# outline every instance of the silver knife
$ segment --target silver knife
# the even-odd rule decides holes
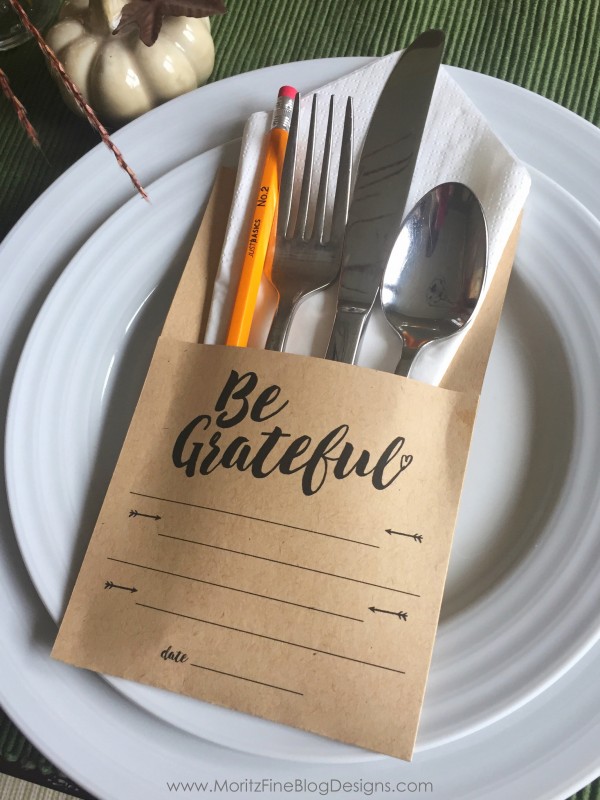
[[[336,315],[327,351],[326,358],[347,363],[354,363],[365,327],[378,293],[382,275],[399,232],[426,119],[444,47],[444,33],[438,30],[429,30],[420,35],[403,53],[383,88],[371,120],[360,158],[354,192],[348,214],[341,265]]]

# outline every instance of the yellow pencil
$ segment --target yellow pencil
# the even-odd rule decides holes
[[[266,258],[272,229],[275,223],[278,202],[279,184],[285,153],[294,99],[297,93],[292,87],[286,86],[280,88],[267,144],[267,150],[246,247],[243,264],[226,341],[227,345],[246,347],[247,344]]]

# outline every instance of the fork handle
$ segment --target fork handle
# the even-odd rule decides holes
[[[279,297],[277,308],[270,328],[265,347],[265,349],[275,351],[284,352],[293,317],[300,299],[296,294],[290,294],[282,293]]]
[[[353,311],[338,309],[326,354],[326,359],[350,364],[354,364],[356,360],[359,346],[369,314],[362,311]]]

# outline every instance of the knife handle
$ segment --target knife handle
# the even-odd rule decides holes
[[[354,364],[357,356],[359,346],[368,316],[363,312],[343,310],[338,309],[326,354],[326,359],[350,364]]]

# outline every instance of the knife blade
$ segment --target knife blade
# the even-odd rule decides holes
[[[432,29],[421,34],[403,53],[383,88],[371,119],[360,158],[354,192],[348,213],[341,263],[336,314],[326,356],[330,360],[354,364],[367,322],[378,294],[382,275],[399,232],[444,46],[443,31]]]

